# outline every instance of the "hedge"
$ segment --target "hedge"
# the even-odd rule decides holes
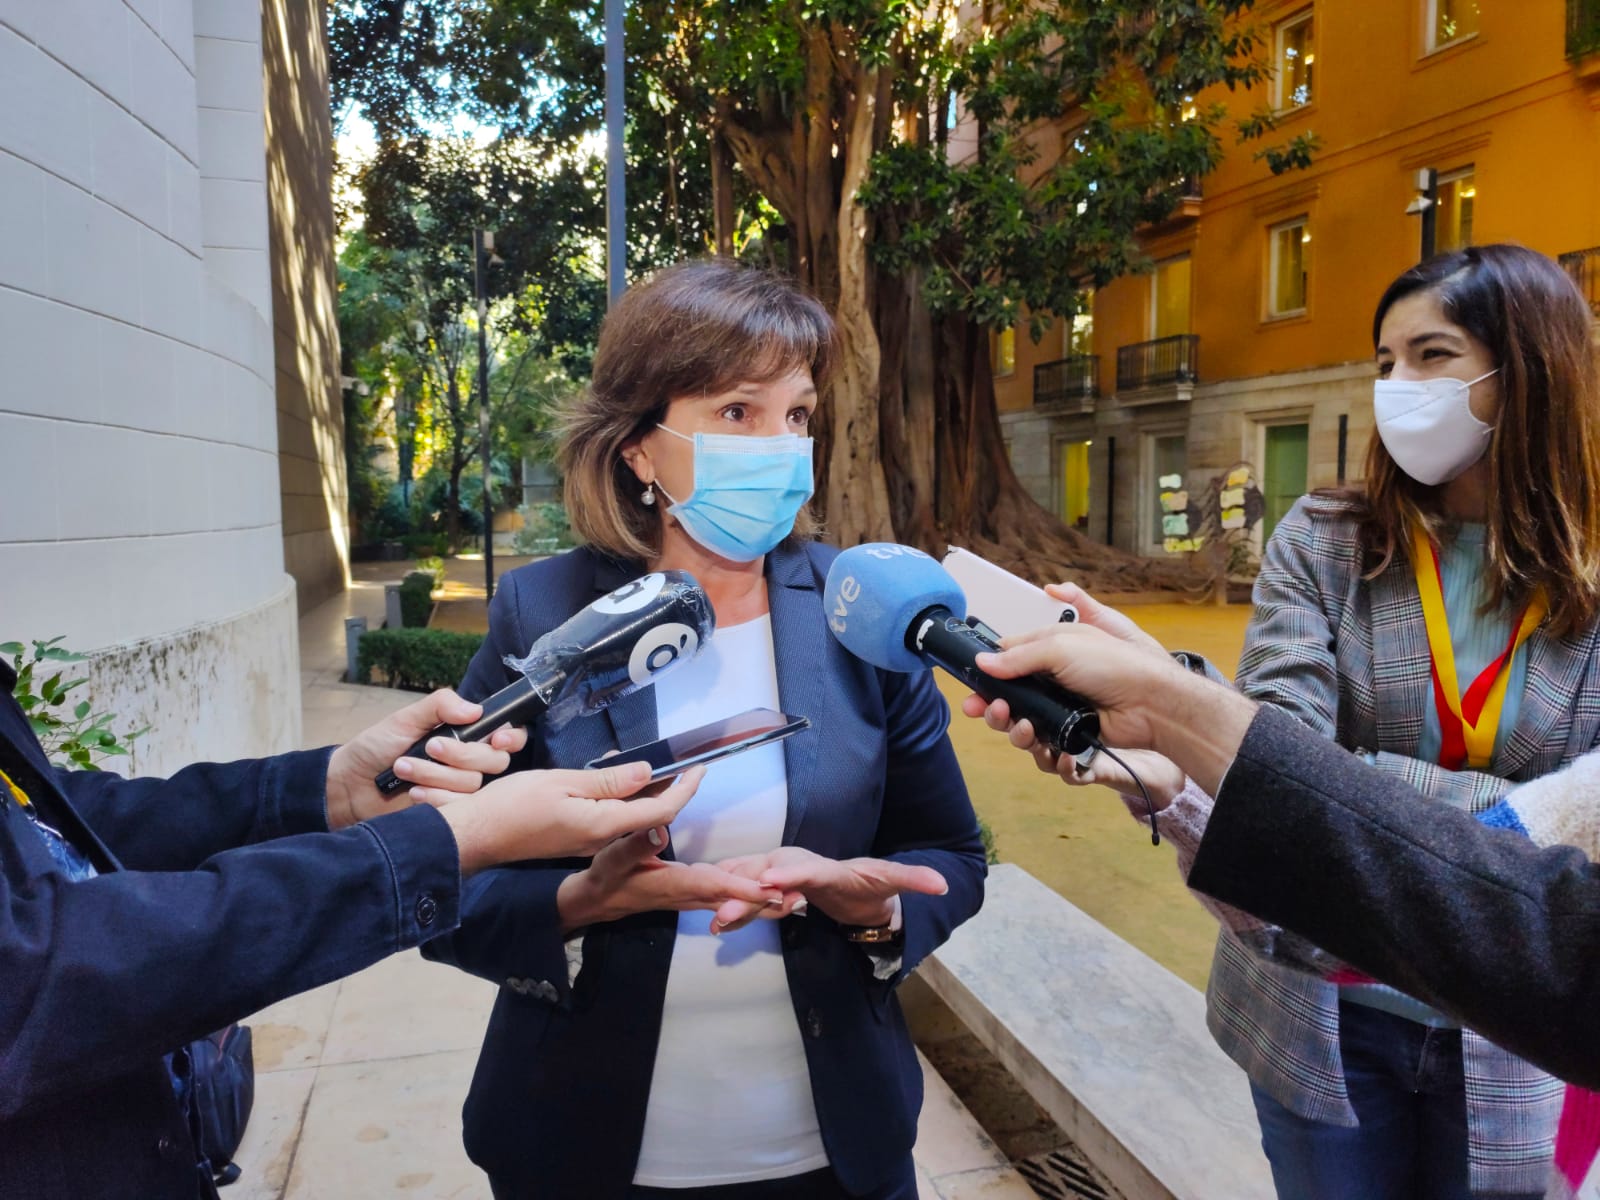
[[[435,576],[428,571],[412,571],[402,580],[399,590],[402,624],[405,628],[421,628],[427,626],[432,610],[432,592],[435,586]]]
[[[422,692],[456,686],[465,675],[470,661],[485,639],[485,634],[414,628],[370,630],[362,635],[358,648],[358,671],[360,682],[369,683],[375,670],[381,673],[387,686]]]

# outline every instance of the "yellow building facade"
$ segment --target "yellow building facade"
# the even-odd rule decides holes
[[[1275,176],[1245,148],[1233,148],[1169,222],[1143,235],[1153,272],[1116,281],[1094,295],[1087,313],[1069,326],[1059,320],[1037,345],[1023,333],[996,337],[995,388],[1015,468],[1036,499],[1098,540],[1152,554],[1163,553],[1158,478],[1178,474],[1192,491],[1241,460],[1252,465],[1266,501],[1266,529],[1306,490],[1359,479],[1371,430],[1372,311],[1386,284],[1422,255],[1425,213],[1430,208],[1436,248],[1512,240],[1561,259],[1595,303],[1600,289],[1600,182],[1600,54],[1585,52],[1585,33],[1600,30],[1600,0],[1266,0],[1253,10],[1275,67],[1274,79],[1245,94],[1220,96],[1240,118],[1266,99],[1281,115],[1275,140],[1312,130],[1322,142],[1310,169]]]

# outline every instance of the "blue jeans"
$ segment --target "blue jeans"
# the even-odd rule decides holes
[[[1340,1043],[1345,1083],[1360,1126],[1349,1128],[1301,1118],[1252,1084],[1252,1093],[1279,1200],[1469,1200],[1466,1110],[1460,1032],[1433,1028],[1360,1004],[1343,1002],[1340,1007]],[[1477,1200],[1539,1200],[1543,1192],[1477,1194]]]

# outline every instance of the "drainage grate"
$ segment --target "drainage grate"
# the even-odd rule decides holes
[[[1104,1178],[1070,1147],[1044,1154],[1018,1160],[1013,1165],[1038,1195],[1046,1200],[1121,1200]]]

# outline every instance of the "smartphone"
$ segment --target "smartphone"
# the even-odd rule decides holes
[[[810,719],[767,709],[754,709],[608,756],[596,758],[585,764],[588,768],[642,761],[651,764],[651,781],[668,778],[698,764],[708,764],[759,746],[774,743],[810,727]]]
[[[991,630],[1002,636],[1027,632],[1057,623],[1075,622],[1079,616],[1073,605],[1053,598],[1041,588],[964,549],[951,546],[941,563],[961,587],[967,599],[968,616],[979,620]]]

